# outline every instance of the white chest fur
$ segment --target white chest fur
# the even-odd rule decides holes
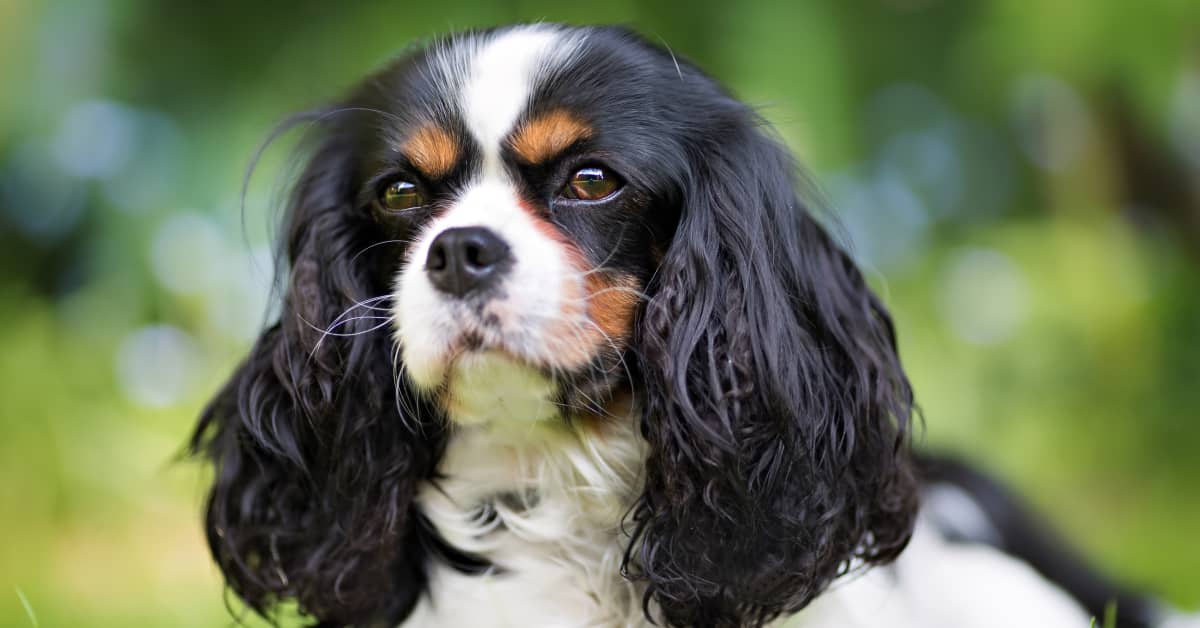
[[[441,535],[452,546],[486,558],[498,567],[494,573],[479,575],[462,574],[447,566],[432,566],[428,591],[405,626],[625,626],[642,624],[641,590],[621,576],[620,567],[629,536],[620,527],[621,520],[640,490],[645,448],[632,417],[611,417],[600,422],[571,427],[560,421],[461,427],[452,438],[440,468],[444,479],[425,487],[419,497],[419,507]]]
[[[609,628],[650,626],[641,612],[642,589],[620,576],[620,565],[628,539],[619,522],[639,490],[645,450],[633,419],[575,430],[547,422],[527,426],[524,435],[482,427],[465,428],[455,435],[440,469],[447,478],[422,490],[420,507],[446,541],[460,549],[486,557],[499,567],[495,573],[471,576],[444,565],[432,565],[428,590],[404,626],[493,628],[560,627],[584,626]],[[911,545],[894,566],[845,577],[801,613],[772,622],[773,628],[996,628],[1019,625],[1034,628],[1085,628],[1088,618],[1072,600],[1023,564],[989,547],[946,543],[930,523],[921,522]]]

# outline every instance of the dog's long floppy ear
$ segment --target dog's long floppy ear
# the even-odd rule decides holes
[[[915,486],[907,454],[913,395],[898,359],[891,319],[847,255],[809,215],[797,196],[792,160],[785,150],[762,131],[752,112],[731,105],[718,129],[692,147],[691,179],[683,184],[679,222],[649,293],[635,345],[645,390],[643,432],[650,444],[645,491],[630,516],[635,530],[626,568],[649,583],[647,602],[653,601],[668,624],[680,626],[757,626],[781,613],[799,610],[845,570],[894,558],[910,539],[916,508]]]
[[[410,509],[418,481],[428,475],[441,447],[435,413],[398,381],[387,299],[371,299],[389,292],[387,261],[376,256],[387,247],[372,247],[366,218],[355,213],[351,180],[355,166],[349,140],[334,132],[322,141],[294,189],[285,221],[285,258],[290,268],[280,321],[262,334],[249,356],[203,413],[192,441],[192,450],[214,462],[215,478],[207,504],[206,529],[210,548],[231,589],[262,615],[270,615],[277,603],[294,599],[304,613],[327,625],[360,625],[397,620],[409,611],[422,585],[420,526]]]

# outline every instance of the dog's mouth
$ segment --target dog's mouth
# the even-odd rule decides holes
[[[582,413],[606,416],[612,411],[606,407],[627,377],[628,368],[615,347],[588,342],[577,334],[557,340],[545,337],[545,329],[526,329],[508,333],[497,321],[471,315],[465,315],[454,320],[454,332],[435,355],[423,354],[423,362],[408,365],[410,380],[437,400],[451,421],[460,425],[506,425],[524,430],[532,425]]]
[[[525,311],[501,299],[480,305],[463,303],[441,304],[442,313],[434,320],[421,326],[397,327],[397,340],[404,349],[404,357],[409,369],[410,380],[421,389],[436,390],[448,385],[454,372],[464,365],[472,366],[480,355],[501,357],[516,367],[539,373],[548,380],[554,374],[571,373],[587,366],[602,346],[593,336],[594,325],[583,312],[559,312],[552,316]]]

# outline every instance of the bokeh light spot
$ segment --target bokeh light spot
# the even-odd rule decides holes
[[[1018,142],[1029,159],[1040,168],[1050,171],[1061,171],[1074,163],[1087,144],[1092,129],[1088,110],[1083,100],[1071,86],[1056,77],[1042,75],[1032,75],[1021,79],[1014,88],[1012,118]]]
[[[991,345],[1010,339],[1026,319],[1029,311],[1029,288],[1025,277],[1008,256],[996,250],[976,248],[970,248],[958,252],[950,258],[941,284],[940,297],[941,313],[956,336],[970,344]]]
[[[116,374],[120,388],[127,399],[140,405],[152,408],[162,408],[180,402],[190,390],[197,373],[201,371],[201,355],[193,339],[185,332],[176,327],[168,325],[155,325],[139,329],[126,336],[119,347],[116,357]]]
[[[1169,113],[1170,139],[1175,148],[1189,163],[1194,170],[1200,170],[1200,73],[1190,72],[1180,76],[1173,93]]]
[[[133,152],[137,131],[137,114],[125,106],[109,101],[88,101],[72,107],[63,118],[53,143],[53,150],[57,161],[64,172],[77,177],[106,179],[122,171],[129,162]]]
[[[210,291],[228,278],[227,245],[223,234],[218,226],[211,218],[195,212],[182,212],[172,216],[155,232],[150,247],[152,270],[155,276],[168,290],[181,295],[197,295]]]

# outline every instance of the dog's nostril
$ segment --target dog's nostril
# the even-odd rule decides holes
[[[475,267],[480,267],[490,265],[490,264],[485,258],[482,248],[474,243],[469,243],[466,245],[465,254],[466,260],[469,265]]]
[[[511,254],[508,245],[495,233],[483,227],[450,228],[439,234],[430,245],[425,265],[426,272],[432,284],[441,291],[459,297],[493,284],[511,264]]]
[[[431,246],[427,258],[426,265],[426,269],[432,271],[444,270],[447,264],[445,248],[435,241],[434,246]]]

